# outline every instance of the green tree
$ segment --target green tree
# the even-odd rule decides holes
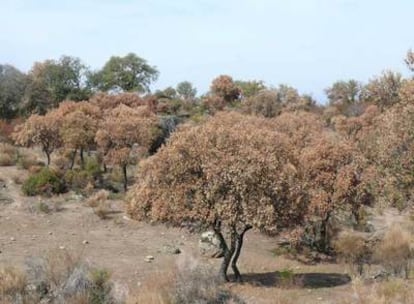
[[[33,113],[44,114],[48,109],[56,107],[64,100],[68,99],[78,101],[87,99],[90,95],[90,91],[86,84],[86,76],[88,72],[87,68],[78,58],[67,56],[63,56],[58,60],[48,60],[39,63],[35,63],[28,75],[28,85],[25,94],[24,112]]]
[[[335,105],[340,106],[345,105],[350,105],[355,103],[359,101],[360,96],[361,92],[361,85],[358,81],[354,80],[349,80],[347,81],[339,81],[335,82],[332,86],[326,89],[325,92],[328,98],[330,105]]]
[[[176,87],[176,91],[179,97],[184,100],[187,101],[193,101],[195,98],[197,93],[197,89],[193,87],[192,83],[187,81],[183,81],[183,82],[178,83]]]
[[[248,98],[256,95],[263,90],[267,89],[266,88],[263,81],[255,81],[257,80],[249,81],[245,81],[239,80],[234,83],[241,89],[241,93],[243,98]]]
[[[102,91],[113,91],[111,90],[126,92],[131,92],[135,91],[142,92],[149,92],[149,86],[153,81],[157,80],[159,72],[157,71],[156,67],[149,65],[145,59],[138,57],[135,53],[130,53],[123,57],[112,56],[102,69],[95,73],[91,73],[89,79],[90,85],[96,89]]]
[[[24,93],[27,82],[26,75],[14,67],[6,64],[7,65],[0,65],[0,118],[7,119],[13,118],[17,113],[21,103]]]

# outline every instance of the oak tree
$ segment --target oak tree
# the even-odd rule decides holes
[[[102,69],[90,75],[89,81],[92,86],[98,90],[103,91],[140,92],[148,92],[150,84],[157,79],[159,73],[155,67],[148,64],[146,60],[133,53],[130,53],[123,57],[117,56],[112,56],[105,64]]]
[[[40,146],[42,150],[46,155],[47,159],[47,165],[50,165],[52,152],[61,147],[62,141],[59,130],[60,130],[60,116],[55,113],[57,112],[51,112],[43,116],[36,114],[31,115],[23,124],[17,126],[15,131],[12,136],[16,144],[29,147]]]
[[[158,119],[154,114],[148,111],[147,107],[132,108],[122,104],[106,113],[100,125],[95,138],[98,148],[103,153],[105,162],[110,165],[117,165],[121,167],[123,174],[124,181],[123,185],[126,192],[127,188],[128,182],[127,175],[127,166],[132,162],[143,157],[148,151],[152,143],[157,136],[159,131],[158,126]]]
[[[302,187],[298,180],[298,175],[292,150],[287,137],[271,128],[266,120],[233,112],[223,112],[217,114],[202,125],[187,125],[180,128],[156,154],[141,163],[138,173],[137,183],[128,195],[129,206],[127,211],[135,219],[169,223],[174,225],[193,224],[212,227],[220,239],[224,252],[223,262],[220,268],[220,277],[224,280],[228,280],[227,274],[228,266],[232,267],[236,280],[241,280],[241,275],[237,267],[237,263],[242,247],[245,233],[253,227],[261,231],[274,234],[284,229],[300,225],[305,217],[307,208]]]

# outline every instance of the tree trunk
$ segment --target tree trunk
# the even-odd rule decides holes
[[[229,280],[227,274],[228,268],[230,264],[232,258],[235,251],[236,244],[237,234],[236,234],[232,232],[231,234],[230,247],[225,250],[223,260],[220,269],[219,274],[222,280],[226,281],[227,283]]]
[[[215,220],[215,223],[213,229],[217,236],[220,241],[221,247],[223,250],[224,254],[223,261],[220,268],[219,273],[219,278],[224,282],[228,281],[227,272],[228,267],[230,262],[230,260],[226,261],[226,254],[228,257],[229,251],[229,249],[221,231],[221,223],[219,220]]]
[[[80,155],[81,169],[83,170],[85,166],[84,156],[83,149],[84,148],[80,148]]]
[[[124,190],[126,193],[127,189],[127,184],[128,180],[127,179],[127,165],[122,165],[123,174],[124,180]]]
[[[77,152],[77,149],[75,149],[72,153],[71,160],[70,169],[72,170],[74,166]]]
[[[244,235],[247,231],[251,229],[253,227],[250,225],[246,225],[242,232],[239,234],[237,234],[235,251],[231,264],[231,266],[235,276],[235,280],[238,282],[242,282],[242,278],[240,273],[237,267],[237,262],[240,255],[243,244]]]
[[[47,158],[47,167],[49,167],[51,161],[50,152],[46,151],[45,151]]]
[[[324,252],[326,254],[330,246],[329,234],[328,229],[328,225],[330,218],[330,212],[328,212],[326,216],[322,221],[321,225],[320,234],[321,238],[320,243],[320,250]]]

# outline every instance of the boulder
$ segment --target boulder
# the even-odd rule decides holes
[[[219,258],[223,257],[224,253],[224,251],[221,243],[217,235],[214,231],[207,231],[203,233],[200,235],[199,246],[200,253],[204,256],[212,258]]]

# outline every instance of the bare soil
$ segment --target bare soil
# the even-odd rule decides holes
[[[185,230],[137,222],[129,219],[124,212],[123,201],[113,201],[111,218],[103,221],[83,202],[82,198],[73,193],[51,198],[27,197],[21,193],[20,186],[15,183],[15,177],[27,174],[25,170],[20,170],[15,167],[0,167],[0,265],[11,265],[24,267],[25,260],[32,256],[44,256],[49,250],[67,250],[81,255],[83,259],[95,266],[109,269],[115,282],[134,290],[147,278],[156,273],[161,273],[179,264],[194,261],[205,263],[218,264],[220,260],[206,259],[199,256],[198,249],[198,235],[189,233]],[[274,256],[275,240],[253,231],[246,236],[245,247],[240,258],[240,269],[245,275],[245,284],[228,284],[230,288],[239,294],[249,303],[275,303],[275,293],[295,299],[292,303],[337,303],[331,299],[352,294],[352,288],[349,283],[350,279],[344,272],[343,266],[332,264],[312,266]],[[285,270],[294,271],[294,280],[303,282],[302,287],[292,287],[280,286],[282,274]],[[41,201],[51,204],[57,204],[60,210],[55,210],[47,214],[38,209]],[[172,254],[165,251],[165,246],[173,246],[180,249],[181,254]],[[155,258],[151,263],[144,260],[149,254]]]

